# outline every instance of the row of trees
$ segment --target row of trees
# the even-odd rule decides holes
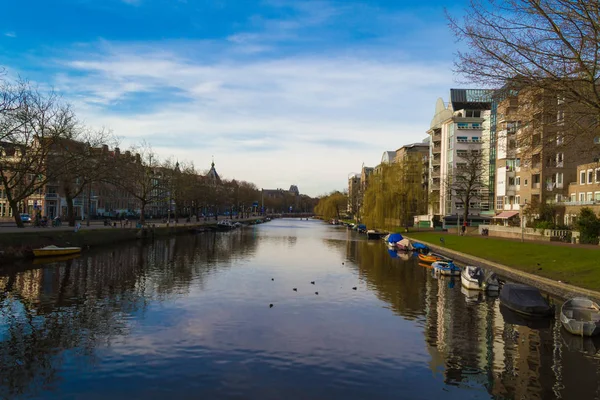
[[[331,219],[341,219],[345,216],[348,202],[348,198],[347,194],[338,191],[334,191],[327,195],[321,197],[314,209],[315,213],[324,219],[330,220]]]
[[[66,203],[66,217],[70,225],[76,224],[75,200],[83,197],[87,199],[86,209],[89,223],[93,193],[103,192],[109,197],[126,196],[132,211],[139,212],[142,224],[150,208],[168,218],[190,217],[208,213],[236,212],[243,215],[249,213],[262,196],[254,183],[236,180],[222,180],[216,176],[206,176],[207,171],[198,171],[192,162],[178,162],[170,158],[161,161],[148,143],[141,143],[122,153],[118,151],[118,140],[109,129],[90,129],[78,120],[73,110],[53,92],[42,92],[29,82],[21,80],[15,81],[0,75],[0,197],[5,198],[17,225],[23,227],[20,215],[28,198],[35,195],[59,193]],[[299,204],[308,211],[312,210],[311,198],[301,195]],[[278,210],[285,201],[278,199],[266,199],[266,205]]]
[[[414,215],[427,214],[427,188],[423,184],[424,166],[420,156],[416,157],[408,157],[400,162],[380,165],[380,171],[372,176],[368,186],[363,195],[360,220],[368,226],[380,227],[399,226],[411,226]]]

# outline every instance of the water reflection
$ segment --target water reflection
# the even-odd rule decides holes
[[[346,398],[392,398],[569,399],[598,397],[599,339],[577,338],[565,332],[556,321],[536,324],[505,312],[496,298],[462,288],[459,281],[434,275],[432,269],[405,252],[392,255],[381,241],[366,241],[353,232],[312,221],[274,221],[270,224],[223,234],[205,234],[172,238],[148,244],[134,243],[45,265],[14,265],[0,271],[0,397],[89,398],[94,397],[137,398],[258,398],[263,399]]]
[[[559,320],[535,320],[527,319],[501,307],[497,298],[483,293],[462,288],[458,279],[453,286],[450,279],[429,274],[430,268],[414,259],[408,261],[389,258],[384,246],[374,246],[364,242],[347,242],[347,257],[356,263],[361,275],[367,279],[380,298],[390,303],[393,310],[406,319],[422,318],[426,345],[431,357],[430,368],[435,375],[440,375],[446,384],[472,389],[483,388],[494,398],[536,399],[598,397],[600,387],[598,383],[600,362],[600,338],[581,338],[568,334],[560,325]]]

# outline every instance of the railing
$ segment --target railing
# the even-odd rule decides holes
[[[559,202],[560,204],[568,206],[581,206],[596,205],[600,204],[600,200],[590,200],[588,201],[567,201]]]
[[[536,183],[532,183],[532,188],[535,189],[539,189],[541,186],[542,185],[538,182]]]

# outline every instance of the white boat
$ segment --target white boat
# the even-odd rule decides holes
[[[409,240],[405,238],[402,239],[402,240],[396,243],[396,246],[398,250],[402,250],[409,251],[413,249]]]
[[[567,331],[573,334],[581,336],[594,336],[600,333],[600,306],[591,300],[581,297],[577,297],[566,301],[562,306],[560,316],[561,322]]]
[[[470,290],[481,290],[493,292],[499,291],[499,284],[496,276],[497,275],[491,272],[487,273],[481,268],[476,266],[465,266],[461,273],[461,285]]]

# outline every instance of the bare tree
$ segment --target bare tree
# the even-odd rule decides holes
[[[545,109],[552,117],[526,121],[521,117],[521,123],[529,126],[547,124],[558,126],[559,140],[584,143],[580,150],[589,150],[592,139],[597,136],[600,111],[600,0],[472,0],[467,13],[462,22],[449,16],[450,24],[459,41],[466,41],[466,50],[458,52],[455,69],[469,81],[489,87],[504,88],[504,98],[526,89],[532,97],[528,103],[534,106],[545,102]],[[563,111],[570,115],[568,129],[561,129],[567,124],[555,115]],[[530,118],[536,113],[529,112]]]
[[[140,222],[144,224],[147,205],[160,201],[164,198],[164,178],[162,175],[158,157],[147,142],[142,142],[140,145],[132,147],[130,151],[119,157],[116,161],[118,166],[115,170],[113,183],[122,188],[139,202],[140,210]]]
[[[59,141],[55,144],[53,153],[49,160],[49,168],[55,171],[55,176],[63,192],[67,207],[67,218],[71,227],[75,225],[74,199],[85,193],[87,200],[86,206],[88,217],[87,221],[89,225],[91,213],[92,185],[102,182],[109,182],[113,166],[108,157],[108,152],[104,151],[104,146],[113,146],[117,144],[112,132],[106,129],[93,130],[80,127],[72,135],[73,139]]]
[[[456,167],[448,175],[446,181],[446,193],[459,201],[464,206],[463,220],[467,220],[472,203],[481,201],[484,192],[487,188],[484,178],[486,171],[483,162],[483,155],[481,151],[476,149],[469,149],[460,156],[456,163]]]
[[[61,140],[72,138],[76,120],[74,114],[68,105],[61,104],[54,93],[42,94],[30,85],[22,82],[5,85],[2,90],[9,92],[8,97],[13,99],[9,110],[2,113],[2,125],[10,128],[4,131],[1,146],[3,155],[0,159],[0,180],[8,203],[18,227],[24,227],[20,217],[20,205],[26,199],[36,193],[40,195],[47,184],[57,178],[53,169],[48,168],[48,158],[54,153],[56,144]]]

